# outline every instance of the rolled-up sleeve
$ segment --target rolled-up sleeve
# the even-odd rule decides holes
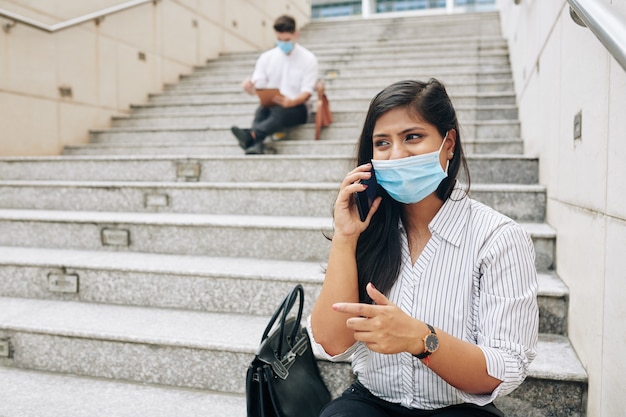
[[[301,93],[306,93],[313,94],[318,78],[318,63],[317,59],[313,54],[309,58],[308,63],[305,67],[303,72],[301,85],[300,90]]]
[[[262,54],[257,60],[255,65],[254,70],[251,76],[251,80],[255,85],[256,88],[268,88],[267,82],[268,84],[267,63],[268,59],[267,58],[267,54]]]
[[[487,400],[484,396],[463,395],[470,401],[483,403],[490,402],[498,396],[508,394],[518,387],[526,378],[529,365],[536,356],[538,333],[537,278],[534,247],[532,241],[525,230],[517,224],[509,223],[495,234],[487,252],[483,258],[480,270],[479,298],[477,308],[476,342],[485,355],[488,375],[503,381],[491,394]]]
[[[345,351],[337,355],[333,356],[327,353],[321,345],[315,341],[314,335],[312,330],[311,321],[311,316],[308,316],[306,324],[306,329],[308,333],[311,343],[314,354],[316,358],[333,362],[349,362],[352,360],[352,356],[356,348],[357,343],[356,342],[350,347]]]

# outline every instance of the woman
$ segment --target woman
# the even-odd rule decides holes
[[[524,380],[529,365],[535,356],[538,330],[537,287],[533,244],[526,232],[511,219],[469,198],[457,178],[461,166],[469,179],[455,111],[443,85],[433,78],[427,82],[402,81],[385,88],[372,100],[359,141],[358,164],[342,181],[334,209],[334,231],[325,280],[308,322],[317,354],[332,360],[351,360],[357,382],[324,409],[321,416],[502,416],[492,402],[496,397],[511,392]],[[360,183],[373,175],[378,183],[378,193],[365,220],[361,222],[354,199],[354,193],[364,191],[367,185]]]

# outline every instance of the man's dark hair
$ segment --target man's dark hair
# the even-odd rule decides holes
[[[296,23],[294,18],[288,15],[282,15],[276,19],[273,27],[276,32],[283,33],[287,32],[290,33],[295,33],[296,29]]]

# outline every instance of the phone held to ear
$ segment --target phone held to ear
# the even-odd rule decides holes
[[[367,188],[363,191],[355,193],[355,197],[357,206],[361,221],[365,221],[366,219],[372,204],[377,195],[377,184],[375,174],[373,169],[372,169],[370,178],[365,180],[361,180],[361,183],[367,185]]]

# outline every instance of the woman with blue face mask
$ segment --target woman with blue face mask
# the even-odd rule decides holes
[[[529,365],[535,356],[538,333],[537,283],[533,242],[523,228],[512,220],[468,197],[469,177],[455,110],[443,85],[434,78],[427,82],[402,81],[385,88],[371,102],[359,141],[357,167],[344,177],[334,208],[334,232],[324,283],[308,322],[317,356],[335,361],[351,360],[357,381],[322,411],[322,417],[415,416],[502,416],[492,402],[496,397],[510,393],[524,380]],[[377,181],[377,196],[363,222],[359,215],[353,195],[364,190],[373,175]],[[467,185],[457,179],[462,168]]]

